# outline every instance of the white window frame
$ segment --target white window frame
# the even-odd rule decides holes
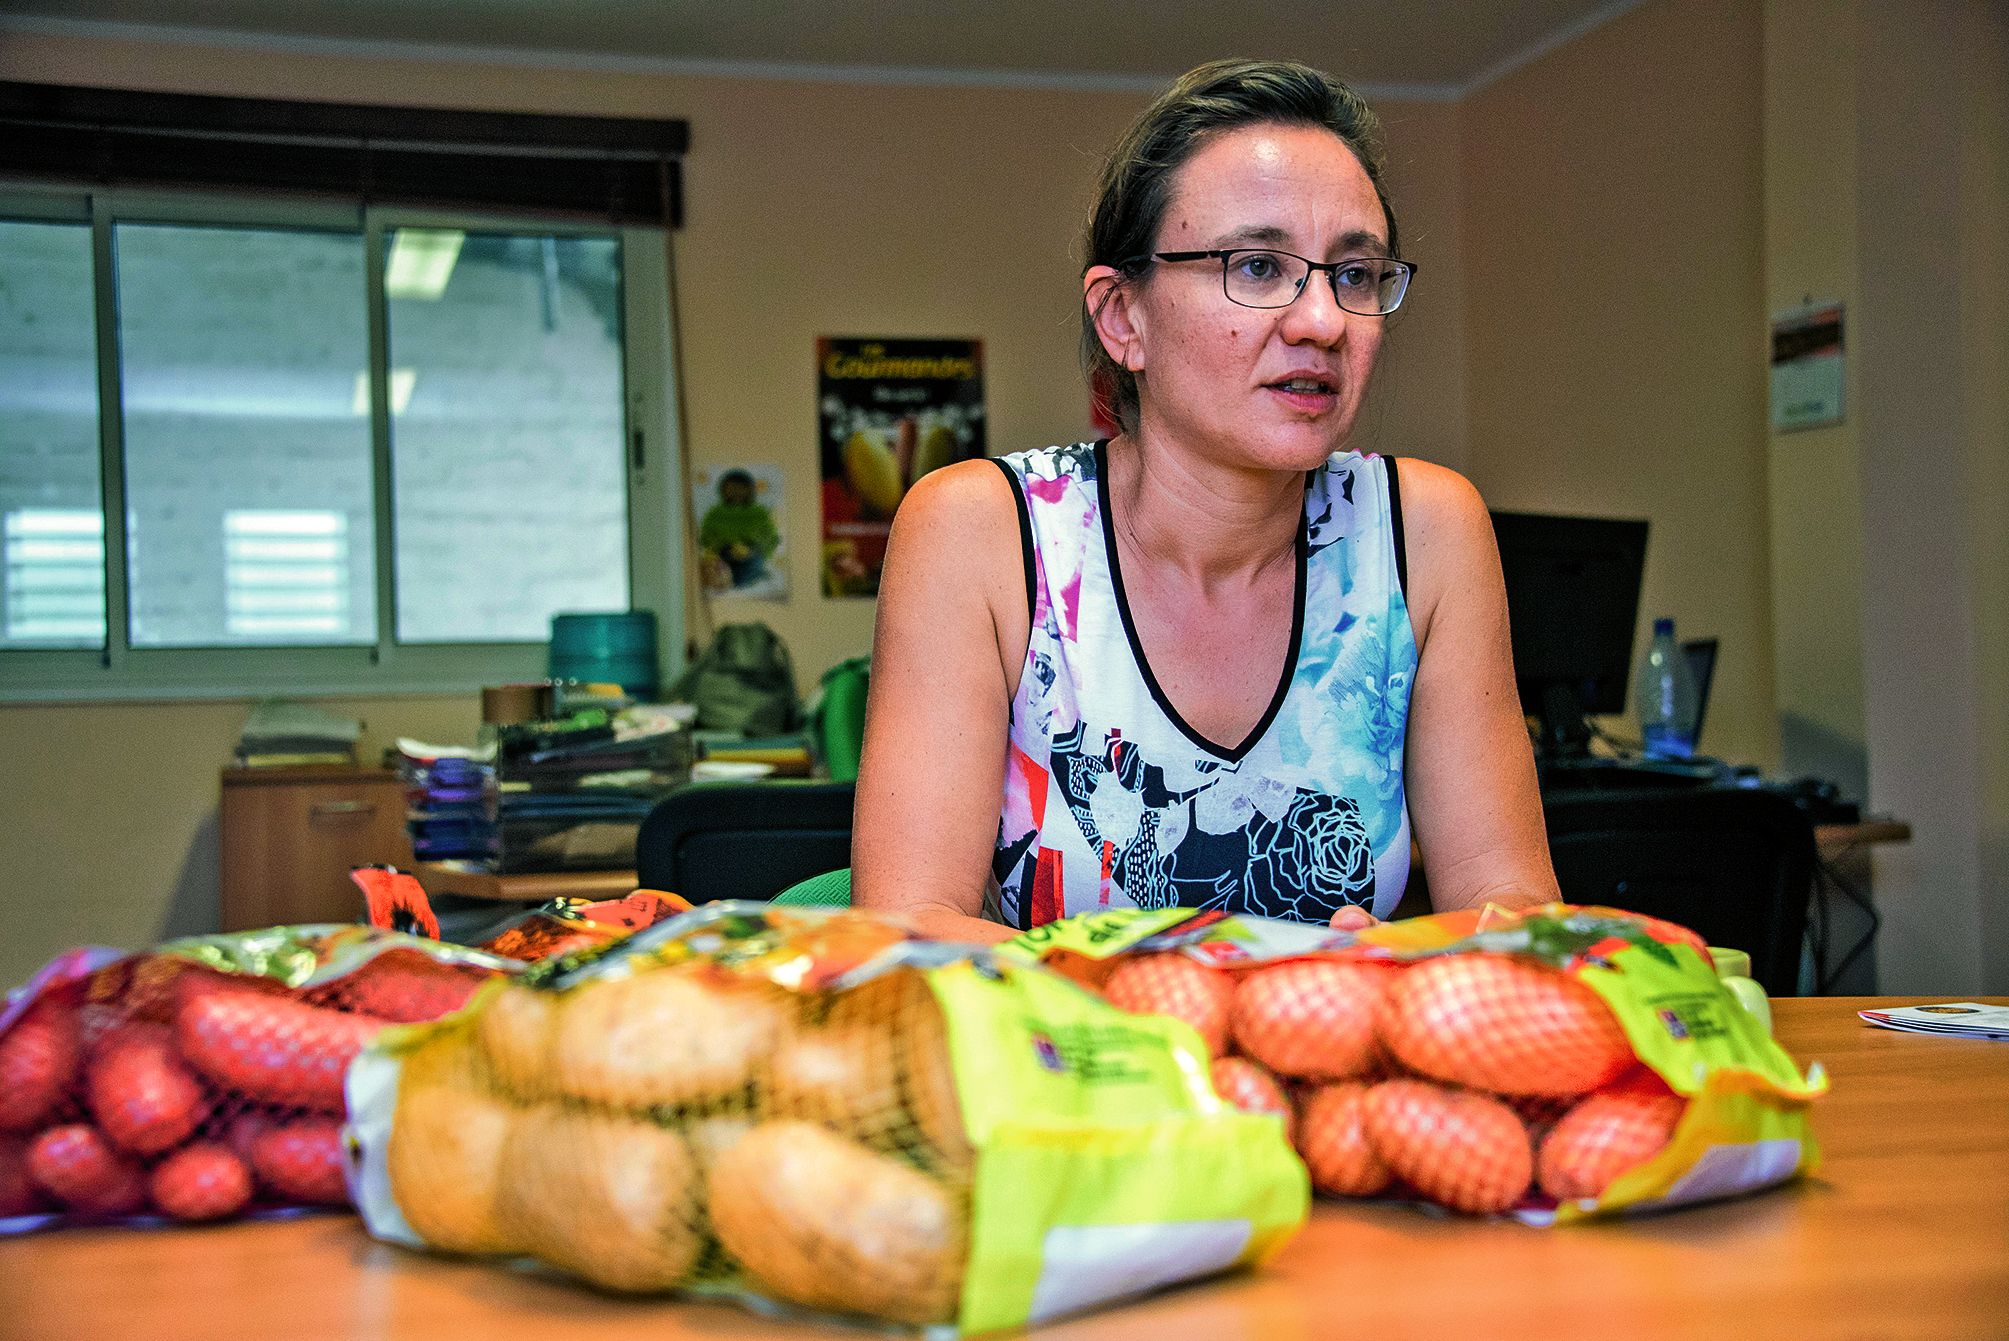
[[[665,230],[558,221],[529,216],[332,203],[324,201],[128,189],[93,191],[0,181],[0,220],[88,223],[92,230],[99,401],[99,458],[104,527],[107,640],[103,649],[0,649],[0,702],[210,699],[288,696],[418,695],[471,692],[484,685],[542,679],[548,672],[544,642],[426,644],[397,642],[384,256],[388,232],[403,227],[614,237],[621,248],[630,604],[658,615],[659,653],[666,674],[682,663],[684,640],[682,451],[670,314],[672,279]],[[129,645],[123,441],[111,232],[114,222],[347,230],[363,234],[369,343],[378,635],[374,646],[137,648]]]

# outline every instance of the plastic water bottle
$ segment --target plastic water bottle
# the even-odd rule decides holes
[[[1673,619],[1660,617],[1654,621],[1653,637],[1635,682],[1635,701],[1641,726],[1644,754],[1652,759],[1687,759],[1694,754],[1697,690],[1675,636]]]

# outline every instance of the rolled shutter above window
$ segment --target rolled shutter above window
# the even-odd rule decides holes
[[[689,126],[685,120],[509,113],[159,93],[0,81],[0,174],[88,184],[287,192],[339,197],[367,204],[399,204],[548,214],[629,224],[679,226],[683,215],[681,158],[689,146]]]

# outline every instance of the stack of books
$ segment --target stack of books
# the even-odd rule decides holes
[[[420,861],[483,860],[495,856],[493,815],[495,777],[491,751],[432,746],[401,737],[397,744],[397,766],[405,785],[407,827],[414,854]]]
[[[643,819],[667,790],[690,779],[693,751],[690,733],[678,723],[647,718],[640,713],[585,710],[563,721],[502,727],[497,750],[493,848],[499,873],[577,869],[614,869],[633,865],[636,834]]]

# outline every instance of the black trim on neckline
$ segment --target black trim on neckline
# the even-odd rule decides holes
[[[1003,458],[989,458],[1004,474],[1011,488],[1016,508],[1024,571],[1029,636],[1031,631],[1036,609],[1036,554],[1028,501],[1021,481],[1016,472]]]
[[[1385,473],[1398,586],[1406,601],[1407,595],[1407,570],[1406,547],[1400,496],[1399,478],[1397,467],[1398,457],[1388,456],[1385,460]]]
[[[1122,626],[1135,662],[1154,701],[1178,730],[1197,746],[1228,763],[1238,763],[1265,736],[1280,711],[1294,681],[1300,654],[1305,617],[1309,546],[1307,525],[1300,510],[1300,522],[1294,542],[1295,569],[1292,625],[1288,648],[1277,687],[1265,712],[1241,743],[1231,748],[1212,741],[1190,725],[1168,699],[1152,669],[1136,629],[1124,585],[1113,522],[1107,452],[1107,438],[1094,444],[1093,454],[1107,565]]]

